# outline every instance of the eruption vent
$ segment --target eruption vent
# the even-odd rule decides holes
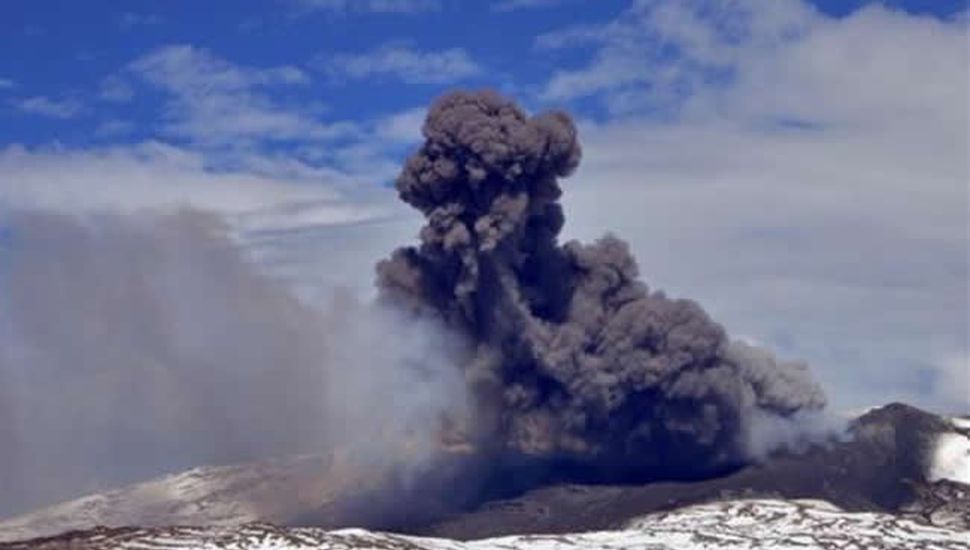
[[[378,265],[378,282],[383,299],[438,318],[470,339],[474,350],[463,366],[479,412],[474,434],[478,447],[507,456],[568,464],[598,478],[702,475],[743,460],[751,418],[767,414],[787,417],[798,411],[822,408],[826,400],[802,363],[778,362],[770,353],[735,341],[693,301],[669,298],[638,280],[638,268],[624,240],[608,235],[593,243],[557,242],[564,220],[559,179],[572,173],[582,157],[575,127],[568,115],[556,111],[531,117],[506,98],[489,92],[454,92],[440,98],[431,108],[423,129],[425,143],[406,163],[396,183],[400,197],[426,216],[419,247],[402,247]]]

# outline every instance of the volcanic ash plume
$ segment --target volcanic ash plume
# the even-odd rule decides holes
[[[564,222],[559,181],[577,167],[581,155],[576,128],[567,114],[555,112],[530,117],[510,101],[492,92],[457,92],[443,96],[431,108],[423,129],[425,143],[407,162],[396,184],[400,197],[428,219],[420,234],[421,246],[400,248],[377,266],[382,299],[437,318],[475,343],[475,350],[463,366],[481,418],[473,433],[478,447],[507,456],[562,462],[599,477],[629,476],[702,475],[743,460],[752,416],[790,416],[800,411],[822,409],[826,400],[803,364],[780,362],[766,351],[728,340],[725,330],[692,301],[669,298],[638,280],[638,268],[624,240],[608,235],[591,244],[556,240]]]
[[[327,304],[311,304],[295,297],[286,286],[258,271],[227,233],[220,219],[208,213],[186,211],[167,213],[65,215],[49,212],[0,213],[0,516],[194,466],[227,464],[309,453],[331,453],[376,476],[393,467],[403,480],[437,452],[437,420],[444,410],[456,417],[466,400],[462,373],[453,368],[461,340],[433,325],[337,293]]]

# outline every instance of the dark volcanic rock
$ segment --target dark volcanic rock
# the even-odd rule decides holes
[[[940,433],[955,431],[954,427],[942,418],[903,404],[894,403],[871,411],[855,420],[850,427],[848,440],[819,445],[799,454],[781,454],[723,477],[685,483],[662,482],[636,486],[563,485],[534,490],[518,498],[486,504],[473,512],[456,516],[422,529],[420,533],[466,539],[513,533],[556,533],[617,527],[631,518],[658,511],[670,510],[693,504],[740,498],[820,499],[851,511],[880,511],[905,514],[922,521],[970,530],[970,487],[954,482],[931,482],[927,475],[936,439]]]

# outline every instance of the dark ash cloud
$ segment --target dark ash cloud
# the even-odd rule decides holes
[[[431,107],[423,130],[426,142],[407,162],[396,184],[400,197],[427,217],[419,246],[400,248],[378,266],[379,287],[385,301],[438,318],[478,344],[464,371],[479,407],[478,444],[499,453],[568,463],[596,478],[652,477],[701,475],[744,461],[754,414],[787,417],[801,411],[822,409],[826,398],[803,364],[779,361],[765,351],[729,339],[724,329],[691,300],[669,298],[638,280],[638,268],[625,242],[610,234],[590,244],[556,240],[564,222],[559,181],[577,167],[581,155],[576,129],[568,115],[557,111],[530,117],[510,101],[492,92],[457,92],[443,96]]]

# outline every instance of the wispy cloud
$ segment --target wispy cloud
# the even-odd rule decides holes
[[[15,82],[12,80],[4,78],[0,78],[0,89],[9,89],[15,87]]]
[[[134,213],[143,210],[172,210],[187,206],[220,214],[228,219],[260,215],[262,220],[272,212],[301,205],[318,205],[331,215],[328,219],[320,218],[320,223],[339,223],[369,218],[372,208],[357,201],[345,193],[353,188],[354,178],[336,170],[312,167],[291,159],[286,166],[270,157],[249,154],[237,169],[223,170],[210,167],[206,155],[186,148],[149,140],[139,144],[88,149],[30,148],[15,145],[0,149],[0,180],[20,182],[15,186],[0,186],[0,202],[6,207],[80,213],[84,212],[109,211]]]
[[[255,141],[318,140],[341,136],[351,129],[346,125],[325,125],[299,108],[280,103],[267,91],[271,88],[302,85],[308,83],[308,76],[301,70],[292,66],[258,68],[236,65],[206,50],[187,45],[174,45],[158,49],[134,61],[128,70],[147,83],[164,91],[171,97],[164,113],[166,133],[208,145],[237,145]]]
[[[536,41],[540,48],[580,47],[593,53],[587,62],[577,68],[556,70],[545,86],[543,98],[558,101],[595,97],[613,114],[651,113],[672,116],[742,116],[752,123],[790,123],[803,126],[854,123],[880,124],[901,117],[937,116],[944,109],[951,112],[966,101],[967,83],[954,86],[952,75],[966,71],[965,24],[913,17],[873,5],[843,19],[829,18],[798,0],[777,1],[765,6],[753,0],[728,3],[696,0],[674,3],[635,2],[631,8],[608,24],[579,26],[545,34]],[[907,34],[941,55],[932,57],[889,37],[891,28]]]
[[[424,106],[403,111],[389,116],[376,123],[375,134],[386,141],[408,144],[420,141],[421,137],[421,129],[428,111]]]
[[[411,84],[437,84],[454,82],[480,74],[482,70],[465,50],[457,48],[434,51],[423,51],[404,44],[388,44],[366,53],[356,54],[342,54],[326,57],[317,57],[312,64],[334,78],[361,79],[376,77],[392,77]]]
[[[160,139],[173,140],[181,147],[204,153],[210,162],[223,168],[254,170],[269,176],[296,168],[300,178],[313,171],[315,178],[362,181],[377,184],[389,181],[398,170],[397,160],[404,148],[419,138],[420,110],[375,115],[353,121],[325,121],[320,117],[321,106],[279,100],[288,91],[303,92],[311,77],[294,66],[257,67],[235,64],[207,50],[187,45],[174,45],[157,49],[129,63],[124,70],[104,80],[101,92],[121,101],[134,81],[163,91],[159,123],[154,129]],[[127,122],[107,121],[97,128],[96,135],[103,138],[127,133],[132,129]],[[285,156],[293,162],[283,162],[280,147],[286,147]],[[140,128],[150,132],[154,128],[142,124]]]
[[[757,63],[766,51],[775,50],[805,33],[819,20],[811,8],[796,0],[783,0],[764,6],[751,0],[729,3],[693,0],[666,3],[637,1],[616,19],[603,25],[582,25],[548,33],[539,37],[536,43],[541,49],[581,47],[594,53],[589,62],[579,68],[557,70],[546,86],[544,96],[551,100],[563,100],[602,94],[613,111],[675,107],[684,97],[734,78],[739,63]]]
[[[50,98],[46,96],[34,96],[27,98],[14,100],[10,103],[20,111],[25,113],[61,119],[70,119],[82,114],[84,107],[80,101],[72,98],[67,98],[58,100]]]
[[[333,13],[373,13],[396,14],[409,14],[439,10],[443,4],[443,0],[292,0],[302,9],[314,11],[325,11]]]

